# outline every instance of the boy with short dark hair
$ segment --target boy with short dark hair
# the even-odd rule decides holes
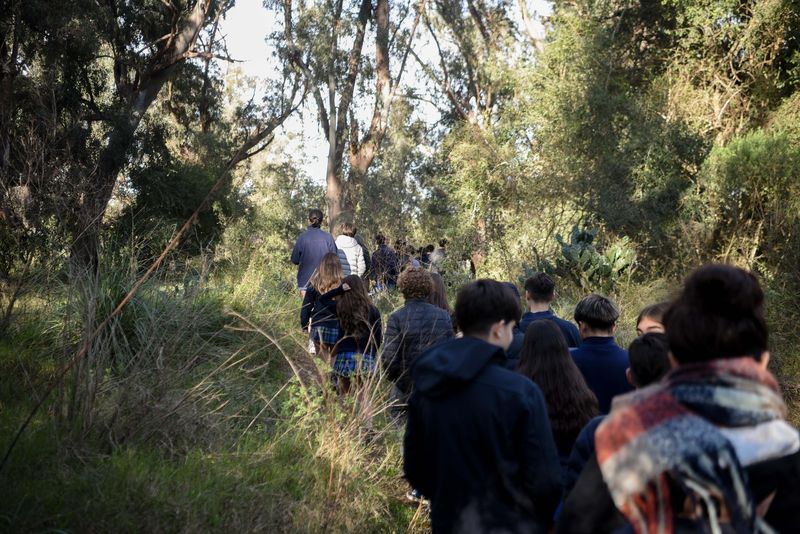
[[[648,333],[636,338],[629,346],[628,352],[629,358],[629,367],[626,371],[626,377],[630,384],[636,388],[644,388],[661,380],[669,371],[671,367],[668,354],[669,350],[666,334],[660,333]],[[597,428],[606,416],[602,415],[591,420],[581,431],[576,441],[568,461],[566,472],[564,476],[564,484],[565,496],[570,492],[587,462],[594,456],[596,450],[594,436]]]
[[[582,373],[588,385],[598,398],[601,414],[608,414],[613,397],[631,391],[632,387],[625,377],[628,366],[628,352],[616,344],[614,337],[619,311],[616,305],[608,298],[598,294],[594,294],[581,299],[576,307],[574,317],[577,322],[582,341],[578,347],[571,350],[574,361]]]
[[[539,272],[525,280],[525,297],[529,310],[523,314],[519,327],[520,332],[524,334],[530,324],[536,320],[549,320],[555,323],[563,333],[569,347],[577,347],[581,340],[578,329],[574,324],[555,315],[550,308],[552,302],[555,298],[555,283],[551,277],[543,272]]]
[[[502,283],[490,280],[478,280],[462,288],[456,301],[456,319],[465,337],[441,343],[419,356],[412,369],[414,392],[411,397],[404,447],[404,471],[409,482],[431,501],[431,524],[434,532],[546,532],[560,496],[560,469],[542,392],[529,379],[505,368],[505,351],[512,342],[514,326],[520,313],[519,303]]]

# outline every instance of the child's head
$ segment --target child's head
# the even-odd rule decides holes
[[[530,277],[526,280],[524,285],[526,300],[538,303],[549,303],[554,299],[555,293],[555,284],[552,278],[545,273],[541,272]]]
[[[354,237],[356,230],[354,224],[351,222],[345,222],[340,225],[339,234],[351,237]]]
[[[507,282],[502,282],[517,299],[519,299],[520,298],[520,294],[518,289],[516,285],[512,282],[506,281]]]
[[[535,374],[537,369],[554,366],[550,363],[561,360],[572,361],[568,346],[563,334],[556,324],[549,320],[537,320],[530,323],[526,331],[520,356],[520,368],[525,367],[530,370],[530,374],[522,373],[532,378]]]
[[[669,349],[666,335],[662,333],[652,332],[636,338],[629,346],[629,360],[628,379],[634,387],[640,388],[659,381],[669,371],[671,367],[668,355]]]
[[[432,290],[432,281],[430,275],[426,270],[421,268],[409,267],[404,270],[400,275],[398,279],[398,287],[406,300],[411,299],[428,300]]]
[[[465,285],[459,292],[456,303],[456,319],[459,327],[465,336],[478,337],[505,349],[509,347],[513,339],[513,329],[521,314],[519,301],[503,283],[486,279],[481,279]]]
[[[766,365],[768,358],[768,332],[764,314],[764,294],[757,280],[753,274],[742,269],[728,265],[710,264],[699,268],[689,275],[680,294],[670,306],[664,316],[664,323],[672,356],[680,363],[689,363],[744,356],[750,356]]]
[[[343,275],[341,264],[338,254],[334,253],[327,253],[322,259],[317,269],[311,278],[310,283],[319,293],[325,293],[338,286],[341,282]]]
[[[386,239],[384,235],[379,233],[375,236],[375,240],[377,245],[384,245],[386,241]]]
[[[615,303],[606,297],[598,294],[593,294],[581,299],[576,306],[574,318],[578,324],[582,338],[595,336],[602,337],[607,337],[612,336],[619,316],[619,311]]]
[[[640,313],[636,322],[636,327],[637,335],[641,335],[652,332],[657,332],[664,333],[663,318],[664,314],[669,306],[669,302],[665,301],[645,307]]]

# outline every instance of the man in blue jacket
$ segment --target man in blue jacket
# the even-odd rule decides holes
[[[332,235],[320,229],[323,219],[323,212],[317,208],[309,211],[309,228],[298,237],[291,255],[292,264],[298,265],[297,284],[299,290],[303,296],[309,280],[319,265],[324,255],[330,252],[337,253],[337,248]]]
[[[582,341],[577,348],[570,349],[574,361],[581,372],[589,387],[597,397],[601,414],[609,413],[612,397],[628,392],[633,389],[626,376],[628,365],[628,352],[616,344],[614,337],[619,311],[617,307],[610,299],[598,294],[593,294],[582,299],[576,306],[574,317],[578,325]]]
[[[456,316],[464,337],[439,344],[419,356],[412,368],[413,387],[404,442],[404,472],[409,482],[430,500],[432,532],[489,532],[546,533],[560,496],[560,469],[542,392],[530,380],[505,368],[505,351],[512,342],[514,326],[520,313],[519,303],[499,281],[479,280],[464,287],[457,297]]]
[[[555,283],[551,277],[544,272],[540,272],[528,278],[525,282],[525,298],[530,310],[523,314],[519,327],[520,332],[524,334],[529,326],[533,321],[546,319],[555,323],[562,332],[569,347],[577,347],[581,340],[578,328],[572,323],[555,315],[550,308],[551,304],[555,297]]]

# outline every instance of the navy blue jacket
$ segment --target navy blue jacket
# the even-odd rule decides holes
[[[545,533],[559,499],[561,490],[559,462],[541,390],[530,380],[505,368],[505,355],[502,349],[476,338],[466,337],[448,341],[436,346],[419,356],[412,369],[414,389],[410,400],[404,446],[404,473],[409,482],[431,501],[431,523],[433,532],[482,532]]]
[[[597,397],[601,414],[609,413],[611,401],[615,396],[634,390],[632,385],[627,381],[626,373],[629,363],[627,351],[617,345],[613,337],[590,337],[583,340],[579,347],[570,349],[573,359],[580,370],[589,387]]]
[[[300,322],[301,328],[307,329],[310,321],[311,326],[338,327],[338,322],[336,308],[336,301],[332,298],[336,295],[332,291],[321,295],[313,286],[309,285],[305,294],[301,309]]]
[[[506,351],[507,358],[506,367],[511,370],[516,370],[519,362],[524,340],[524,333],[519,330],[519,328],[514,328],[512,343]]]
[[[340,339],[337,343],[334,349],[335,354],[347,352],[354,352],[362,354],[368,354],[377,355],[378,349],[382,343],[382,327],[381,314],[375,306],[371,305],[368,314],[368,322],[370,331],[361,337],[357,338],[344,331],[340,332]]]
[[[565,498],[573,488],[586,464],[594,457],[596,451],[595,440],[595,432],[606,416],[602,415],[591,419],[587,425],[582,429],[577,438],[568,459],[563,478],[564,492]]]
[[[574,324],[555,315],[551,310],[542,312],[528,312],[524,313],[520,321],[519,326],[520,331],[524,334],[531,323],[536,320],[550,320],[556,324],[562,332],[567,342],[568,347],[579,347],[581,340],[578,329]]]
[[[292,263],[299,266],[297,277],[297,283],[299,288],[305,288],[312,275],[319,265],[324,255],[330,252],[338,253],[333,236],[317,227],[309,226],[307,230],[298,237],[292,252],[291,259]]]

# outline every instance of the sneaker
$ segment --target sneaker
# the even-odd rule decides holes
[[[419,503],[423,501],[423,499],[419,491],[415,489],[413,489],[406,493],[406,499],[410,501],[415,503]]]

